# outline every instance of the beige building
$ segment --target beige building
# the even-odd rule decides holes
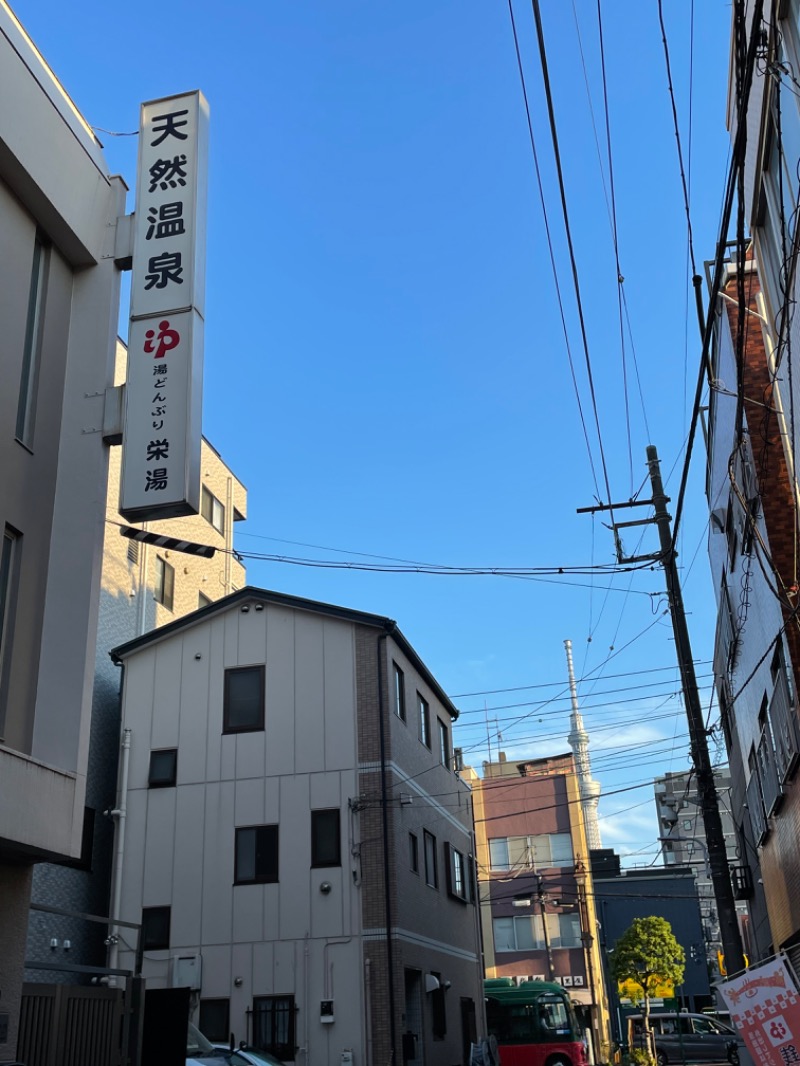
[[[3,535],[0,557],[0,1062],[15,1060],[33,862],[44,859],[76,859],[81,854],[94,654],[100,585],[108,450],[102,435],[106,390],[112,385],[120,274],[114,255],[116,221],[125,211],[125,183],[110,174],[98,141],[4,0],[0,0],[0,365],[0,525]]]
[[[475,820],[485,972],[487,978],[506,977],[557,981],[567,989],[592,1039],[593,1062],[608,1061],[610,1042],[610,1018],[597,933],[597,917],[579,780],[573,754],[510,762],[501,752],[497,762],[483,763],[483,779],[470,770],[475,806]]]
[[[290,1062],[448,1066],[469,1061],[470,1044],[484,1029],[470,790],[452,768],[452,723],[458,712],[393,620],[248,586],[207,608],[117,648],[113,656],[124,665],[123,726],[130,738],[124,855],[119,874],[122,920],[142,924],[143,973],[150,988],[190,985],[195,990],[200,1028],[213,1038],[226,1040],[230,1031]],[[127,934],[118,959],[124,969],[135,965]]]
[[[111,447],[110,453],[100,608],[96,652],[82,855],[71,867],[40,862],[34,871],[33,902],[78,913],[108,916],[115,907],[110,897],[114,819],[103,814],[116,808],[117,771],[120,748],[120,670],[109,658],[109,649],[215,601],[245,585],[245,570],[233,551],[234,523],[246,517],[246,490],[213,447],[204,438],[201,453],[201,515],[149,523],[138,528],[218,549],[210,559],[132,540],[121,536],[121,526],[127,526],[118,513],[121,448]],[[78,918],[33,910],[29,920],[27,959],[38,965],[27,968],[29,981],[86,982],[91,976],[68,968],[75,965],[105,967],[107,927]],[[115,385],[124,383],[126,349],[118,340]],[[61,970],[45,968],[54,962],[65,967]]]

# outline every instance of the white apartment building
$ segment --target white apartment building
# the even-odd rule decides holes
[[[123,725],[129,736],[120,919],[142,923],[141,965],[148,987],[186,986],[195,989],[199,1025],[213,1038],[226,1039],[228,1032],[271,1050],[286,1062],[406,1063],[445,1066],[464,1061],[482,1026],[482,981],[475,885],[471,792],[452,769],[452,722],[458,712],[394,622],[387,618],[249,587],[115,649],[114,658],[124,666]],[[122,929],[119,966],[137,969],[133,941]]]

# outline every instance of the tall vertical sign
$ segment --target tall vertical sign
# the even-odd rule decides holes
[[[794,980],[781,956],[759,966],[749,969],[743,975],[717,986],[730,1012],[732,1022],[745,1041],[757,1066],[791,1066],[800,1062],[800,998]]]
[[[205,235],[208,142],[208,105],[200,91],[144,103],[141,108],[131,289],[131,306],[122,461],[120,513],[133,522],[195,514],[199,511],[204,309]]]

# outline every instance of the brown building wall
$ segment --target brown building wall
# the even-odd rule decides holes
[[[796,499],[785,450],[785,423],[778,410],[780,399],[775,385],[761,325],[758,297],[762,289],[757,273],[751,269],[745,276],[745,300],[749,310],[743,330],[741,388],[744,399],[744,423],[749,435],[763,518],[767,532],[768,546],[780,596],[781,610],[794,680],[794,690],[798,692],[798,665],[800,661],[800,625],[798,621],[797,552],[798,536]],[[778,814],[771,819],[771,831],[759,853],[774,948],[778,948],[800,928],[800,792],[796,780],[785,786],[786,795]],[[734,275],[723,290],[730,298],[725,304],[735,344],[739,335],[738,285]]]

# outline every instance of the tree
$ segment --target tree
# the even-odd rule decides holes
[[[659,985],[670,983],[674,986],[680,984],[683,980],[685,965],[685,953],[673,934],[670,923],[661,917],[652,916],[636,919],[616,942],[610,960],[610,967],[613,977],[618,981],[633,981],[642,989],[643,1021],[646,1048],[652,1055],[653,1043],[650,1025],[650,1001]]]

